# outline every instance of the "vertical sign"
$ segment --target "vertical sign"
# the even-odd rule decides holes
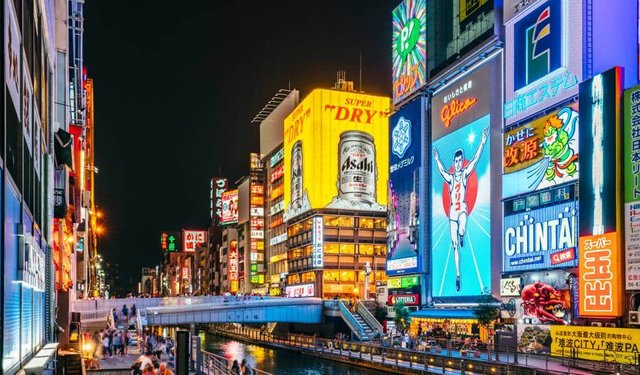
[[[206,243],[206,232],[197,230],[183,230],[183,244],[182,251],[189,252],[195,252],[196,248],[197,247],[201,246]]]
[[[234,293],[238,291],[238,267],[239,263],[238,259],[237,240],[232,240],[229,244],[228,269],[228,278],[230,282],[230,292]]]
[[[215,177],[211,179],[210,192],[210,216],[215,224],[219,223],[222,217],[222,195],[228,188],[228,179],[219,177]]]
[[[421,272],[419,230],[419,207],[421,190],[419,180],[422,156],[421,147],[421,132],[424,110],[424,99],[420,98],[406,104],[391,117],[390,124],[389,184],[388,188],[387,211],[387,252],[386,269],[387,275],[406,274]]]
[[[396,104],[416,91],[426,84],[426,0],[404,0],[392,13],[393,22],[392,41],[392,69],[393,91],[393,103]]]
[[[323,266],[323,216],[314,217],[313,222],[312,234],[313,244],[313,251],[312,266],[315,268],[322,268]]]
[[[625,247],[626,290],[640,290],[640,85],[626,91],[624,95],[624,183]]]
[[[622,80],[622,70],[618,66],[580,84],[580,142],[581,166],[579,190],[580,202],[579,218],[580,248],[580,316],[614,317],[622,315],[622,285],[620,246],[621,189],[620,140],[620,107]]]
[[[581,254],[579,266],[580,280],[580,315],[584,317],[588,316],[601,317],[614,317],[621,316],[621,274],[619,252],[618,235],[615,231],[605,234],[580,237],[580,246]]]

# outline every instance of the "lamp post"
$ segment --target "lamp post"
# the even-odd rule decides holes
[[[365,276],[364,285],[363,291],[364,289],[364,295],[363,300],[368,300],[369,298],[369,289],[368,291],[369,285],[369,277],[372,271],[370,264],[370,262],[366,261],[363,270]]]

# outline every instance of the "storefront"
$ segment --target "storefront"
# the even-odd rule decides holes
[[[462,309],[429,309],[418,311],[410,314],[411,318],[410,331],[411,335],[431,335],[437,338],[465,338],[469,336],[478,336],[480,340],[485,341],[488,335],[487,330],[479,324],[475,316],[474,310]]]

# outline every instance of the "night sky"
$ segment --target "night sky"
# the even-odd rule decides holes
[[[300,90],[301,100],[315,87],[331,88],[338,70],[344,70],[358,88],[359,57],[362,52],[363,91],[388,96],[391,92],[391,11],[401,1],[247,1],[201,0],[184,7],[173,1],[93,1],[85,2],[85,63],[95,86],[96,164],[98,168],[96,202],[105,213],[106,237],[100,241],[99,250],[105,258],[120,265],[120,279],[131,288],[140,280],[140,267],[157,265],[162,261],[158,235],[163,230],[197,227],[206,228],[209,220],[209,183],[212,176],[222,175],[234,182],[248,172],[248,153],[259,150],[259,126],[249,122],[279,89],[291,87]]]

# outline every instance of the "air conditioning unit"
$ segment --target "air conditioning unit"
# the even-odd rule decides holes
[[[634,325],[640,325],[640,311],[629,311],[629,324]]]
[[[598,327],[602,327],[602,322],[591,322],[591,326]]]

